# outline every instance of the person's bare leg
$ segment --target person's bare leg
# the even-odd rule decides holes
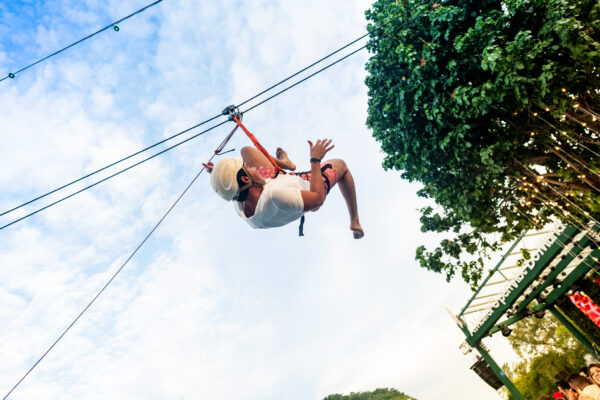
[[[260,168],[272,165],[268,158],[261,152],[257,149],[250,146],[246,146],[241,149],[241,153],[242,157],[244,163],[250,167]]]
[[[354,238],[359,239],[364,236],[364,232],[360,224],[358,215],[356,194],[354,181],[353,177],[344,161],[340,159],[335,159],[324,162],[327,163],[331,163],[333,167],[336,171],[338,176],[338,184],[343,197],[344,197],[348,210],[350,218],[350,228],[353,232]]]
[[[272,166],[270,161],[262,152],[255,148],[250,146],[246,146],[241,149],[241,153],[244,163],[251,167],[258,168],[268,166]],[[276,153],[277,157],[273,157],[274,160],[280,168],[284,169],[295,170],[296,166],[289,159],[286,152],[282,149],[278,148]]]

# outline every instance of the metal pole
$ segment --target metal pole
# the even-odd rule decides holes
[[[557,306],[552,306],[549,310],[556,319],[567,328],[572,335],[589,351],[591,355],[598,359],[598,355],[592,343],[574,326],[556,307]]]
[[[526,399],[507,376],[504,372],[496,363],[489,353],[482,347],[481,343],[477,343],[474,347],[481,355],[496,375],[509,391],[516,400],[526,400]]]
[[[519,237],[512,245],[509,249],[503,256],[492,271],[488,275],[485,279],[480,285],[478,290],[473,294],[471,298],[463,308],[458,316],[461,317],[463,314],[469,307],[471,303],[477,296],[482,289],[490,279],[496,271],[500,268],[503,263],[511,254],[514,249],[521,241],[526,235],[527,231],[526,230],[521,233]]]

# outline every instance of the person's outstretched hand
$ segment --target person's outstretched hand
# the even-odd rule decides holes
[[[210,174],[212,171],[214,167],[214,164],[211,162],[207,162],[209,163],[204,163],[202,164],[205,168],[208,173]]]
[[[332,139],[325,138],[321,140],[317,140],[314,145],[309,139],[308,143],[310,147],[310,158],[316,158],[322,160],[326,154],[328,152],[336,146],[331,145]]]

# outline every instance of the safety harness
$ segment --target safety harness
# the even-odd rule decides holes
[[[256,138],[241,122],[242,114],[239,110],[239,108],[234,105],[230,105],[222,111],[222,115],[228,115],[230,121],[235,121],[237,125],[226,140],[230,138],[238,127],[242,129],[252,142],[256,148],[264,154],[274,167],[276,172],[275,177],[280,174],[287,174],[284,170],[280,168],[272,157]],[[305,218],[304,213],[300,219],[299,232],[299,236],[304,236],[303,229]],[[325,176],[328,189],[330,189],[329,179]],[[331,164],[327,166],[331,169]]]

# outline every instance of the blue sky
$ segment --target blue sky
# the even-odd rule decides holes
[[[358,242],[352,239],[343,198],[336,189],[319,212],[308,216],[303,239],[297,237],[297,223],[275,230],[253,230],[246,226],[226,203],[212,193],[207,177],[203,175],[151,239],[88,313],[14,393],[12,399],[126,398],[131,399],[319,399],[331,394],[394,387],[420,399],[447,398],[494,398],[494,392],[468,369],[473,360],[457,350],[463,339],[442,306],[446,304],[456,312],[470,296],[468,288],[418,268],[413,251],[421,243],[435,244],[437,238],[420,234],[417,209],[426,203],[414,195],[419,186],[401,180],[398,172],[381,169],[383,155],[365,125],[367,102],[364,65],[369,55],[364,51],[245,115],[245,123],[269,150],[282,145],[301,170],[309,168],[307,139],[331,137],[336,145],[330,156],[346,160],[356,180],[360,215],[367,236]],[[168,0],[120,25],[120,32],[108,31],[0,84],[0,207],[2,211],[215,115],[229,104],[240,102],[365,32],[364,10],[369,7],[369,0],[339,2],[245,1],[200,2],[188,0]],[[0,232],[0,392],[7,392],[116,270],[186,186],[232,126],[227,125],[74,198]],[[146,5],[148,1],[6,1],[0,4],[0,75],[7,74]],[[489,345],[500,360],[510,357],[502,340]],[[228,147],[238,149],[249,141],[239,132]]]

